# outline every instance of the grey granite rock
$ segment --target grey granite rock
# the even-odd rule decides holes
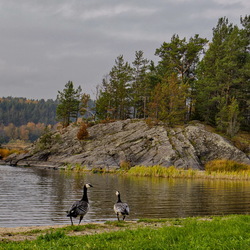
[[[77,140],[78,125],[72,125],[60,131],[54,133],[53,138],[57,138],[51,145],[44,150],[37,151],[38,140],[30,150],[29,154],[21,155],[12,155],[7,159],[8,163],[18,165],[45,165],[60,166],[68,163],[84,165],[89,168],[105,168],[109,167],[116,168],[120,167],[121,162],[126,162],[133,166],[137,165],[152,166],[150,165],[175,166],[178,168],[183,168],[204,169],[204,164],[209,161],[216,159],[228,159],[250,164],[250,160],[247,155],[238,149],[223,137],[215,133],[210,132],[201,124],[192,124],[177,128],[170,128],[162,124],[151,127],[146,124],[144,120],[126,120],[103,124],[98,124],[88,128],[89,137],[81,141]]]

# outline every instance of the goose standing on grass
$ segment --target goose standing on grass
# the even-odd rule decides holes
[[[118,191],[116,191],[116,194],[118,198],[118,200],[114,205],[114,210],[117,216],[118,221],[120,221],[120,220],[119,216],[123,216],[123,220],[125,220],[126,215],[129,215],[129,207],[127,203],[122,202],[120,196],[120,192]]]
[[[94,187],[89,183],[87,184],[85,184],[83,188],[83,195],[81,200],[79,201],[74,202],[70,209],[67,213],[67,217],[70,217],[71,223],[72,226],[73,224],[73,222],[72,217],[76,218],[76,217],[80,216],[79,223],[78,225],[80,225],[81,221],[86,213],[88,212],[89,208],[88,198],[87,193],[87,189],[90,187]]]

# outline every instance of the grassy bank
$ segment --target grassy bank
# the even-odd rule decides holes
[[[176,178],[184,178],[207,179],[216,179],[239,180],[250,180],[250,165],[245,164],[236,162],[231,160],[225,160],[215,160],[208,162],[205,166],[205,170],[202,171],[189,168],[190,169],[180,169],[173,166],[169,167],[159,166],[161,165],[149,166],[135,166],[131,167],[127,162],[127,164],[123,162],[120,167],[120,170],[105,168],[96,168],[90,169],[85,167],[78,164],[73,165],[68,163],[64,169],[66,171],[82,172],[103,173],[118,173],[127,175],[138,176],[153,177]]]
[[[18,242],[3,240],[0,243],[0,249],[55,249],[234,249],[241,250],[250,249],[250,215],[233,215],[229,216],[208,217],[200,218],[173,219],[159,220],[141,220],[137,222],[108,222],[100,225],[92,224],[74,227],[70,226],[47,231],[37,232],[37,236],[35,240],[27,240]]]
[[[140,176],[155,177],[174,178],[180,178],[213,179],[217,179],[246,180],[250,180],[250,170],[230,171],[223,170],[219,171],[209,171],[211,170],[202,171],[191,169],[186,170],[180,169],[173,167],[165,168],[167,167],[157,166],[148,167],[142,166],[136,166],[127,171],[128,176],[129,175]]]

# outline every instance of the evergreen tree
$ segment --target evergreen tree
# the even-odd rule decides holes
[[[228,19],[224,17],[219,19],[217,26],[213,30],[213,38],[206,53],[199,66],[198,71],[198,80],[196,86],[197,95],[196,110],[196,117],[205,121],[213,125],[217,125],[220,129],[227,124],[223,120],[223,113],[225,109],[227,110],[232,104],[232,100],[236,100],[240,109],[240,113],[249,113],[249,106],[247,109],[247,94],[249,97],[249,50],[248,52],[249,42],[246,38],[245,31],[241,30],[236,26],[228,22]],[[226,130],[225,126],[222,130]]]
[[[181,83],[185,84],[189,84],[190,88],[187,89],[189,98],[186,102],[188,107],[187,112],[188,118],[192,116],[193,104],[195,100],[194,86],[196,78],[196,68],[200,57],[208,40],[200,37],[196,34],[195,36],[190,38],[187,43],[186,38],[180,39],[178,35],[173,35],[170,43],[164,42],[160,48],[156,49],[155,55],[158,55],[161,59],[157,67],[158,74],[160,75],[162,80],[166,75],[171,76],[173,73],[177,76]]]
[[[152,96],[152,100],[150,104],[150,109],[151,117],[164,121],[170,125],[174,125],[182,123],[185,121],[186,109],[187,90],[189,86],[181,82],[181,84],[176,75],[177,74],[173,74],[169,77],[165,76],[161,83],[158,84],[153,92]]]
[[[99,118],[101,118],[124,119],[128,118],[130,116],[131,108],[131,89],[132,73],[132,69],[128,62],[124,61],[123,55],[121,55],[116,58],[115,63],[110,72],[108,78],[104,79],[102,85],[102,89],[100,93],[96,102],[96,111]]]
[[[150,96],[150,92],[147,75],[147,72],[149,68],[149,62],[148,60],[144,58],[143,51],[136,51],[135,54],[135,59],[132,64],[133,64],[133,82],[131,88],[131,96],[132,100],[131,104],[133,108],[133,117],[136,118],[145,118],[146,116],[146,106]]]
[[[68,81],[68,82],[62,92],[58,90],[58,94],[57,98],[59,102],[58,106],[56,111],[57,119],[62,122],[63,126],[67,127],[72,119],[73,119],[77,120],[78,116],[80,100],[81,89],[80,85],[77,89],[74,89],[74,85],[72,81]]]
[[[130,85],[132,78],[132,69],[128,62],[124,61],[123,55],[119,55],[115,61],[115,64],[111,70],[109,74],[110,78],[110,83],[112,91],[112,107],[114,111],[114,118],[117,119],[125,119],[129,117],[130,113]]]

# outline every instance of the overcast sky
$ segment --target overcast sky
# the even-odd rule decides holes
[[[219,18],[225,16],[234,24],[240,25],[240,16],[250,15],[250,0],[244,0],[128,0],[124,1],[116,0],[0,0],[0,97],[24,97],[34,99],[56,99],[58,91],[63,89],[66,83],[70,80],[74,82],[75,87],[81,86],[84,93],[90,94],[94,99],[97,84],[101,84],[103,78],[111,69],[117,56],[123,55],[125,60],[131,63],[134,59],[135,51],[143,50],[146,58],[157,62],[159,58],[154,55],[156,48],[160,47],[163,42],[169,42],[173,34],[178,34],[181,38],[185,37],[188,39],[196,34],[211,40],[213,27],[215,27]]]

